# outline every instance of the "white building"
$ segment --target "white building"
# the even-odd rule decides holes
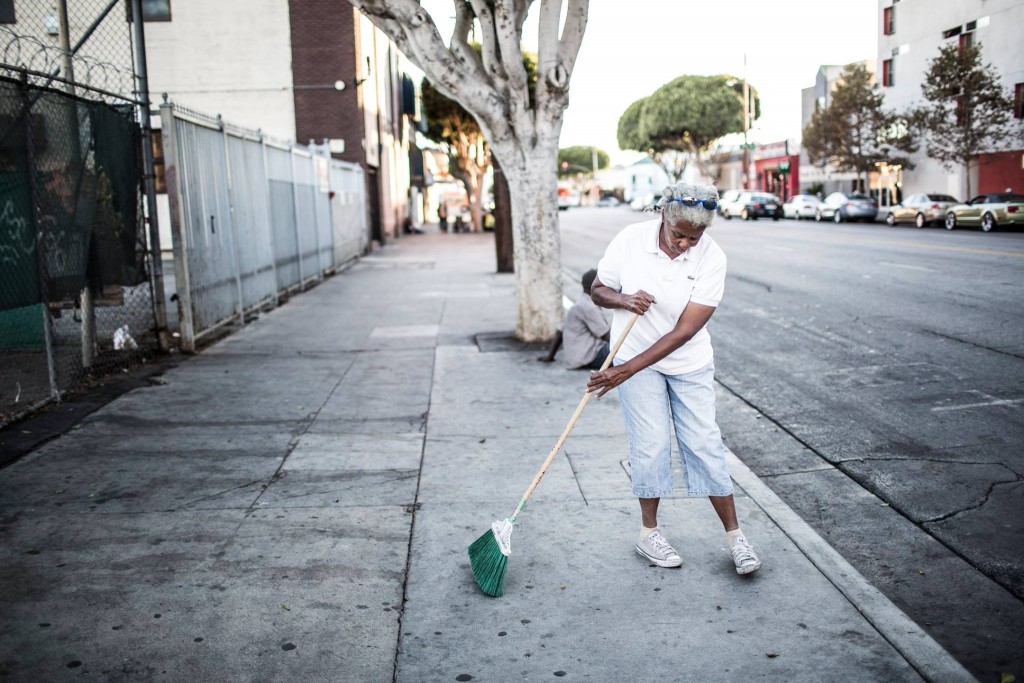
[[[1024,25],[1024,0],[879,0],[879,42],[878,71],[888,107],[900,112],[924,104],[921,86],[930,60],[938,56],[940,47],[950,44],[982,45],[983,63],[994,65],[1010,95],[1015,95],[1015,117],[1022,118],[1022,90],[1024,86],[1024,41],[1021,36]],[[971,192],[998,192],[1010,187],[1015,191],[1024,191],[1024,145],[1019,137],[1004,144],[992,154],[981,155],[978,165],[971,168]],[[931,192],[948,194],[965,199],[966,181],[962,168],[950,171],[928,156],[923,143],[913,159],[916,168],[903,170],[903,193]]]

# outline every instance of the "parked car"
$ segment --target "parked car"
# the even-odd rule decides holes
[[[581,197],[580,193],[569,185],[560,182],[557,189],[558,205],[559,211],[568,209],[571,207],[577,207],[580,205]]]
[[[948,210],[945,217],[945,227],[950,230],[957,227],[980,226],[983,231],[988,232],[1000,226],[1024,226],[1024,194],[1006,193],[991,193],[976,196],[967,203],[955,205]]]
[[[634,210],[642,211],[656,204],[661,198],[661,193],[649,193],[645,195],[639,195],[632,200],[629,205]]]
[[[742,192],[739,190],[727,190],[720,195],[716,212],[721,216],[725,216],[725,206],[734,203]]]
[[[615,196],[610,195],[608,196],[604,196],[598,199],[595,205],[597,207],[615,207],[619,206],[620,202]]]
[[[783,215],[781,199],[771,194],[760,192],[741,192],[735,200],[722,206],[723,214],[726,219],[737,216],[745,220],[755,220],[760,217],[771,218],[778,221]]]
[[[943,222],[947,211],[960,202],[952,196],[943,194],[928,193],[911,195],[890,209],[886,216],[886,222],[890,225],[896,225],[902,223],[914,223],[918,228],[922,228],[930,224]]]
[[[826,197],[817,209],[815,216],[816,221],[831,220],[838,224],[845,221],[856,221],[875,222],[877,215],[877,205],[875,201],[866,195],[854,193],[834,192]]]
[[[785,218],[790,218],[798,220],[805,218],[810,219],[816,217],[818,207],[821,203],[820,199],[814,195],[800,194],[792,197],[783,205],[783,214]]]

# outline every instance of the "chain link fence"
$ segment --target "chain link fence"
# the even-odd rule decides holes
[[[144,206],[139,103],[135,98],[131,25],[124,0],[77,0],[73,3],[20,0],[0,26],[0,328],[0,425],[97,377],[136,363],[158,350]]]
[[[357,165],[331,159],[326,149],[284,143],[214,117],[167,102],[160,107],[165,179],[170,210],[181,349],[193,352],[198,341],[230,323],[244,323],[248,314],[277,304],[281,297],[299,291],[363,252],[366,246],[364,171]]]

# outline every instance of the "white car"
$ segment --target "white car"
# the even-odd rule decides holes
[[[800,220],[801,219],[812,219],[816,217],[821,200],[813,195],[802,194],[791,197],[783,206],[783,212],[785,218]]]
[[[742,192],[739,190],[728,190],[721,193],[716,211],[719,216],[725,216],[725,212],[724,207],[729,204],[734,203]]]
[[[565,184],[559,183],[557,190],[557,195],[558,209],[561,211],[567,210],[572,207],[576,207],[580,206],[581,200],[581,195],[579,191]]]

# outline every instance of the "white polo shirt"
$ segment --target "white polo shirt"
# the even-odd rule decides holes
[[[603,285],[630,295],[642,290],[652,295],[656,302],[636,323],[616,356],[619,362],[625,362],[640,354],[673,329],[689,301],[710,306],[717,306],[723,297],[727,265],[725,253],[709,235],[703,235],[697,244],[675,259],[668,257],[659,247],[660,218],[627,226],[612,240],[598,266],[598,278]],[[714,360],[709,332],[703,328],[680,348],[650,367],[668,376],[696,371]],[[611,340],[618,339],[633,314],[625,309],[613,309]]]

